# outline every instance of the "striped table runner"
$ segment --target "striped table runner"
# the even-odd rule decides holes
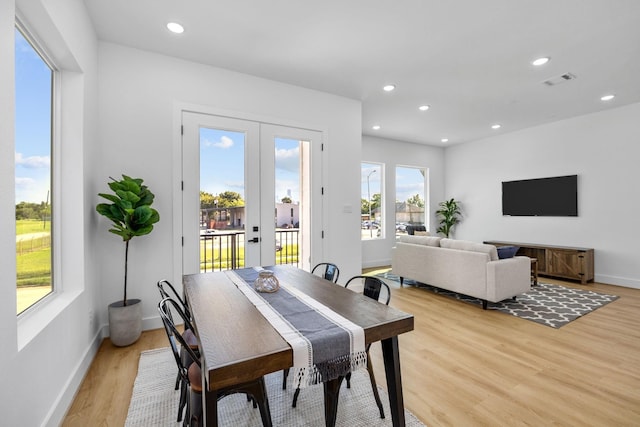
[[[298,380],[298,388],[331,380],[365,366],[367,362],[363,329],[279,278],[280,290],[273,293],[260,293],[254,290],[253,284],[262,268],[258,267],[238,270],[230,270],[225,273],[290,345],[293,351],[293,370]]]

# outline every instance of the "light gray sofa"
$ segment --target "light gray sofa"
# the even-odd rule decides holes
[[[402,286],[405,277],[415,281],[481,299],[483,303],[483,308],[487,309],[487,301],[496,302],[513,297],[530,290],[530,258],[521,256],[505,259],[498,259],[497,249],[493,245],[429,236],[407,236],[401,236],[392,251],[392,273],[400,276],[400,282]]]

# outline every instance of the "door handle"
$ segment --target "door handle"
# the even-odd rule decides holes
[[[249,238],[248,243],[258,243],[260,242],[260,238],[258,237],[254,237],[256,238],[250,239]]]

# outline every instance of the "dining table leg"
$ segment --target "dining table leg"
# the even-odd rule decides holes
[[[394,336],[390,338],[382,340],[382,351],[384,360],[386,379],[393,427],[404,427],[406,424],[404,410],[403,395],[401,377],[399,348],[398,337]]]
[[[337,415],[338,400],[341,384],[345,376],[340,376],[337,378],[323,383],[324,389],[325,420],[326,427],[335,427]]]
[[[207,387],[204,388],[202,395],[203,402],[202,403],[204,409],[203,414],[204,419],[203,426],[210,427],[218,427],[217,400],[217,393],[214,391],[209,391]]]

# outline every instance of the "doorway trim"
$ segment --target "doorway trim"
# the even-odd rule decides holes
[[[267,124],[303,129],[321,133],[324,146],[322,153],[320,179],[323,188],[327,187],[326,177],[328,176],[328,130],[325,125],[299,122],[293,119],[278,118],[264,114],[242,112],[206,105],[182,102],[176,101],[173,106],[172,171],[171,175],[172,195],[172,247],[173,279],[174,283],[182,283],[182,264],[183,260],[182,247],[182,227],[183,221],[182,200],[182,115],[186,112],[204,114],[257,122]],[[322,207],[321,230],[327,231],[329,207],[328,199],[324,193]],[[312,266],[316,259],[324,256],[328,251],[328,240],[323,237],[320,245],[322,254],[314,254],[314,259],[310,260]]]

